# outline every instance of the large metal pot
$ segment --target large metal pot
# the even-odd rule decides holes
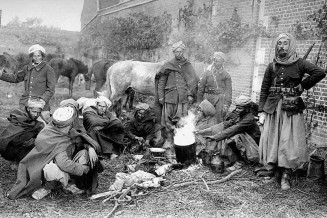
[[[174,147],[176,156],[176,160],[177,162],[187,166],[196,162],[196,144],[195,142],[189,145],[179,145],[174,143]]]

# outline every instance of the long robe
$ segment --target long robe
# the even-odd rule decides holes
[[[34,146],[34,140],[40,131],[43,129],[44,125],[42,122],[37,121],[30,118],[26,109],[16,109],[11,111],[8,119],[10,123],[0,135],[0,153],[2,157],[10,161],[17,160],[19,161],[24,158],[27,154]]]
[[[43,170],[44,166],[54,159],[56,155],[66,151],[68,147],[73,143],[75,144],[81,142],[83,138],[95,148],[96,151],[98,146],[93,140],[89,140],[89,137],[84,137],[86,134],[78,132],[74,129],[71,129],[69,134],[65,134],[61,132],[51,123],[48,123],[42,130],[39,134],[35,141],[35,146],[27,156],[19,163],[17,175],[17,179],[11,190],[8,193],[8,199],[15,199],[32,194],[33,192],[41,187],[43,183]]]
[[[120,149],[123,145],[123,139],[125,135],[123,125],[121,121],[113,115],[114,114],[109,113],[105,116],[99,116],[96,111],[96,108],[90,107],[83,115],[83,124],[88,134],[95,140],[100,144],[103,154],[109,154],[113,153],[118,154],[120,153]],[[96,126],[104,127],[100,130],[95,130],[94,127],[98,127]]]

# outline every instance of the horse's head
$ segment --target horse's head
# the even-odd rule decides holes
[[[3,68],[9,69],[13,71],[17,70],[18,63],[16,59],[12,56],[6,52],[3,52],[3,55],[0,55],[0,67]]]
[[[29,63],[31,59],[28,54],[22,53],[18,53],[15,57],[18,62],[17,70],[18,68],[18,70],[22,70],[25,65],[29,64]]]

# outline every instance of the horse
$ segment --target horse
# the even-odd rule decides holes
[[[111,66],[117,61],[111,60],[102,60],[95,62],[92,66],[90,70],[87,74],[88,78],[92,78],[92,75],[94,75],[96,86],[94,91],[94,96],[97,96],[97,94],[95,93],[99,92],[102,87],[105,83],[107,78],[107,72],[110,66]],[[89,80],[89,81],[85,83],[85,88],[86,90],[90,90],[91,86],[91,80]]]
[[[0,56],[0,68],[3,68],[8,69],[12,71],[15,71],[17,69],[18,61],[12,56],[6,52],[2,52],[4,53],[1,55]]]
[[[108,69],[107,74],[107,80],[101,91],[105,91],[108,98],[113,102],[113,106],[116,113],[119,118],[121,111],[121,105],[124,99],[126,99],[128,95],[125,91],[129,89],[139,93],[146,95],[155,96],[155,77],[163,65],[162,63],[157,63],[134,61],[129,61],[121,61],[114,64]]]
[[[110,60],[104,59],[106,60],[101,60],[97,62],[96,62],[92,65],[91,69],[88,74],[87,73],[88,78],[92,78],[92,75],[94,75],[96,86],[94,92],[93,90],[94,96],[95,97],[97,97],[99,92],[105,83],[107,79],[107,72],[110,66],[111,66],[118,61],[114,60]],[[135,92],[132,88],[128,88],[125,92],[126,92],[127,97],[125,101],[123,103],[123,107],[126,108],[128,103],[130,111],[133,107],[133,104]],[[85,88],[86,90],[90,90],[91,86],[91,79],[86,82],[85,83]]]
[[[75,78],[78,74],[83,74],[86,82],[87,81],[91,78],[85,75],[88,73],[88,67],[79,60],[78,60],[74,58],[67,59],[59,58],[53,58],[49,61],[49,65],[53,68],[56,75],[56,80],[58,81],[60,75],[64,76],[69,78],[69,97],[72,97],[72,93],[73,85]]]

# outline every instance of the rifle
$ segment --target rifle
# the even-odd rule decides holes
[[[315,44],[315,41],[309,48],[306,52],[304,56],[303,57],[304,61],[306,59],[311,51]],[[321,50],[321,45],[320,48]]]

